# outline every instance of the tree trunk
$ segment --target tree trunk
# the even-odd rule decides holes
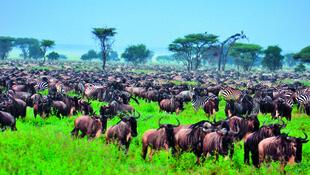
[[[106,57],[106,51],[102,51],[102,55],[103,67],[102,65],[103,70],[105,70],[106,64],[106,59],[107,55]]]
[[[222,70],[221,69],[222,53],[222,50],[221,50],[219,55],[218,66],[218,71]]]
[[[223,60],[222,67],[222,71],[225,71],[225,68],[227,60],[227,55],[226,54],[222,54],[223,56],[222,55]]]

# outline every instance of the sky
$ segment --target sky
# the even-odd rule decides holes
[[[262,0],[258,1],[250,0],[161,0],[67,0],[0,0],[0,36],[27,37],[32,37],[40,39],[50,39],[55,41],[58,49],[73,50],[79,52],[85,52],[89,49],[100,49],[98,44],[91,32],[92,28],[97,27],[115,27],[117,32],[114,44],[113,49],[119,52],[123,52],[126,47],[130,45],[143,43],[157,55],[169,53],[167,48],[170,43],[175,39],[191,33],[201,33],[206,32],[218,35],[220,40],[224,40],[228,37],[242,30],[248,37],[250,43],[259,44],[264,47],[271,45],[278,45],[286,52],[297,52],[306,46],[310,45],[310,0]]]

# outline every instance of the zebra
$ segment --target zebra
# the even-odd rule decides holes
[[[301,94],[296,97],[297,105],[297,109],[298,107],[300,114],[304,109],[306,104],[309,103],[310,103],[310,95],[309,93],[307,94]]]
[[[48,89],[48,82],[47,81],[43,81],[38,83],[34,86],[37,91]]]
[[[199,108],[203,107],[207,101],[208,101],[210,97],[208,96],[203,96],[193,95],[191,103],[196,113],[199,109]]]
[[[229,100],[233,99],[235,100],[239,99],[240,95],[241,97],[242,91],[235,89],[231,87],[227,87],[223,89],[220,91],[220,95],[221,93],[226,101]]]

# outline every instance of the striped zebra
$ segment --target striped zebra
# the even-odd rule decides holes
[[[193,95],[193,97],[191,103],[193,107],[196,112],[200,109],[198,108],[202,108],[209,99],[211,97],[207,96],[203,96]]]
[[[278,100],[282,100],[283,102],[284,103],[288,105],[292,108],[294,103],[294,102],[293,98],[284,96],[283,97],[279,97]]]
[[[306,104],[309,103],[310,103],[310,94],[301,94],[296,97],[297,105],[297,109],[298,107],[300,114],[304,109]]]
[[[48,82],[47,81],[43,81],[38,83],[34,86],[37,91],[48,89]]]
[[[223,96],[226,101],[229,100],[235,100],[240,99],[238,98],[242,95],[242,91],[235,89],[231,87],[227,87],[223,89],[220,92],[221,96],[222,94]]]

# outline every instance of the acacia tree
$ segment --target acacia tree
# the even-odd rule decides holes
[[[102,55],[103,66],[103,70],[105,70],[106,63],[108,56],[109,52],[111,51],[111,47],[113,43],[112,37],[116,34],[115,30],[117,30],[114,28],[93,28],[93,30],[92,32],[97,38],[100,42],[101,51]]]
[[[55,44],[55,42],[51,40],[42,40],[40,44],[40,48],[42,53],[43,59],[43,63],[42,61],[41,65],[45,65],[44,64],[46,60],[46,55],[47,49],[52,48]]]
[[[30,57],[30,48],[34,46],[40,42],[36,39],[32,38],[17,38],[15,41],[15,46],[20,48],[22,52],[21,56],[25,59],[31,58]]]
[[[289,67],[293,67],[297,65],[298,61],[294,59],[294,55],[296,54],[293,53],[287,53],[289,54],[285,54],[284,57],[286,59],[284,59],[287,66]]]
[[[203,33],[199,33],[197,34],[189,34],[182,38],[178,38],[173,41],[168,47],[170,51],[174,52],[177,59],[183,62],[186,66],[188,71],[195,70],[197,70],[201,64],[202,59],[205,52],[207,48],[214,46],[218,41],[218,36],[211,34]]]
[[[57,60],[61,57],[60,56],[57,52],[52,51],[54,52],[49,53],[46,57],[50,60]]]
[[[4,60],[6,57],[7,59],[7,57],[9,53],[12,49],[14,45],[14,38],[10,37],[6,37],[2,36],[0,38],[0,60]]]
[[[268,46],[268,47],[264,52],[265,55],[262,61],[262,63],[263,67],[264,67],[271,71],[274,71],[282,68],[282,60],[285,58],[283,57],[285,56],[281,55],[282,49],[280,47],[276,46]]]
[[[229,55],[233,56],[234,57],[234,61],[238,68],[239,71],[239,66],[241,66],[242,67],[244,71],[250,71],[259,55],[261,53],[262,47],[258,45],[254,44],[236,43],[232,46],[232,47],[229,53]]]
[[[86,60],[92,61],[90,60],[95,59],[99,58],[99,55],[102,56],[99,54],[96,54],[98,53],[94,50],[92,49],[90,50],[86,53],[81,56],[81,60],[87,61]]]
[[[310,46],[306,46],[308,47],[303,48],[301,51],[294,55],[294,58],[300,60],[301,62],[310,63]]]
[[[147,60],[149,58],[152,56],[152,52],[146,48],[147,47],[143,44],[137,44],[139,45],[134,45],[130,46],[125,49],[124,53],[122,53],[121,57],[125,59],[125,61],[135,63],[133,64],[138,64],[142,63],[144,64]]]

